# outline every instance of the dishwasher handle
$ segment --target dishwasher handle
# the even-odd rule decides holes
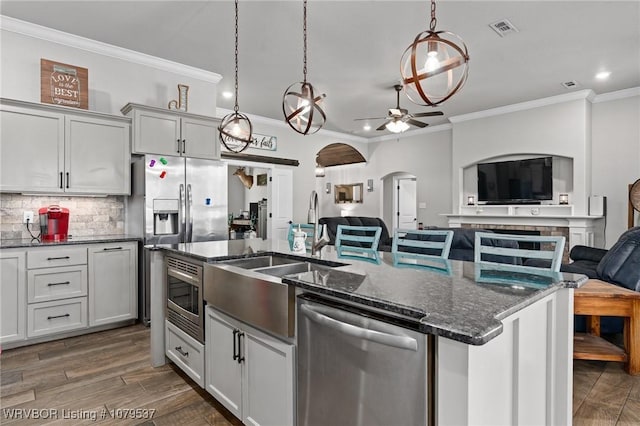
[[[319,312],[311,306],[305,305],[300,305],[300,309],[303,315],[307,316],[310,320],[334,330],[350,336],[365,340],[371,341],[388,346],[414,351],[418,351],[418,342],[412,337],[395,335],[367,329],[363,328],[337,320]]]

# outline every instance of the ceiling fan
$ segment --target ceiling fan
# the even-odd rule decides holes
[[[370,120],[385,119],[387,122],[375,129],[379,131],[386,129],[392,132],[397,133],[403,132],[409,128],[409,124],[421,128],[428,126],[428,124],[414,119],[419,117],[442,116],[443,112],[439,111],[416,113],[409,113],[407,109],[401,108],[399,104],[400,92],[404,86],[397,84],[393,86],[397,93],[397,104],[395,108],[389,108],[387,117],[365,118],[359,118],[354,120]]]

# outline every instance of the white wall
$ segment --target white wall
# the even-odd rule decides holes
[[[452,188],[452,212],[457,212],[460,205],[466,202],[463,181],[464,169],[476,163],[498,157],[513,155],[549,155],[573,158],[573,193],[569,195],[574,207],[574,214],[581,215],[587,213],[587,200],[591,192],[591,103],[585,98],[522,110],[457,122],[453,123]]]
[[[181,83],[190,86],[188,94],[188,112],[212,116],[216,111],[216,82],[220,77],[216,74],[202,72],[202,79],[188,75],[191,68],[166,61],[151,59],[148,63],[158,62],[159,66],[176,69],[175,73],[152,66],[134,62],[13,32],[2,27],[0,61],[1,65],[0,96],[7,98],[40,103],[40,58],[82,67],[88,68],[89,102],[89,110],[121,116],[120,109],[129,102],[164,108],[170,101],[178,98],[177,84]],[[139,58],[147,58],[143,54]]]
[[[592,151],[593,164],[592,169],[592,192],[596,195],[603,195],[607,197],[607,208],[606,247],[610,248],[627,228],[628,185],[640,178],[640,90],[635,90],[635,96],[618,99],[614,96],[606,96],[598,97],[592,107],[593,116],[592,125],[593,142]],[[640,225],[640,217],[635,211],[635,222],[636,226]]]

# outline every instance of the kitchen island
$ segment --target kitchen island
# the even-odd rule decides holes
[[[429,416],[435,424],[571,424],[572,394],[573,290],[587,280],[584,276],[568,274],[553,274],[528,280],[511,272],[481,270],[475,263],[447,261],[431,270],[393,267],[390,253],[381,253],[381,264],[339,259],[333,247],[324,247],[319,257],[303,256],[314,262],[342,262],[342,266],[284,276],[282,282],[295,287],[297,293],[312,293],[387,315],[392,322],[400,322],[427,336],[434,362],[433,369],[426,379],[433,387]],[[288,242],[258,239],[154,246],[152,269],[152,310],[152,350],[152,358],[158,363],[164,363],[163,324],[154,322],[164,319],[161,283],[163,279],[163,258],[165,254],[178,254],[206,262],[218,262],[230,259],[277,253],[290,255]]]

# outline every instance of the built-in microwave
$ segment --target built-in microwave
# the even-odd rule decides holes
[[[201,263],[193,263],[179,258],[166,256],[166,269],[167,317],[169,321],[200,342],[204,344],[204,317],[202,284],[203,268]]]

